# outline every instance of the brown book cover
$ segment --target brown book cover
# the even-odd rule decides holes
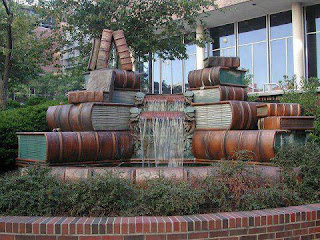
[[[97,64],[96,68],[99,69],[103,68],[107,68],[112,44],[113,34],[112,30],[104,29],[102,33],[101,41],[99,50],[98,55]]]
[[[93,39],[92,42],[92,47],[89,60],[88,66],[88,70],[94,70],[96,68],[98,57],[98,55],[100,47],[100,39]]]
[[[225,101],[218,103],[193,103],[192,105],[195,109],[195,114],[196,126],[198,129],[229,130],[242,130],[257,129],[257,114],[256,116],[257,106],[259,103],[255,102],[237,101]]]
[[[209,57],[204,60],[204,67],[206,68],[217,67],[221,67],[236,68],[240,67],[240,58],[238,57],[224,57],[212,56],[214,57]]]
[[[211,68],[205,68],[197,70],[190,71],[188,75],[188,79],[189,87],[192,88],[197,88],[209,86],[214,86],[218,85],[243,87],[247,87],[245,81],[245,75],[246,71],[235,69],[220,67],[213,67]]]
[[[24,162],[29,164],[38,163],[46,163],[52,165],[57,165],[94,164],[101,162],[107,162],[114,163],[119,162],[116,160],[129,159],[132,157],[134,148],[132,134],[128,131],[105,131],[101,132],[31,132],[17,133],[19,148],[18,159],[20,163]]]
[[[133,66],[132,61],[130,55],[129,47],[128,47],[124,34],[123,30],[113,31],[113,38],[115,42],[116,48],[118,54],[121,67],[124,70],[132,71]]]
[[[73,104],[89,102],[110,102],[111,98],[111,94],[108,92],[98,91],[100,92],[94,91],[73,91],[68,93],[68,102],[69,104]]]
[[[273,130],[271,129],[278,130],[313,130],[314,128],[314,117],[310,116],[273,116],[271,117],[267,117],[259,119],[258,124],[258,128],[260,129]]]
[[[247,160],[259,161],[260,162],[268,161],[272,158],[274,158],[277,151],[281,147],[295,143],[304,143],[308,140],[306,132],[294,132],[278,130],[225,130],[221,131],[201,130],[196,130],[194,134],[192,143],[193,153],[197,161],[203,159],[211,160],[232,159],[237,159],[236,153],[240,151],[245,151],[248,158]]]
[[[87,83],[86,88],[87,91],[106,92],[112,93],[114,89],[114,85],[116,76],[116,74],[115,70],[111,69],[101,69],[99,70],[95,70],[90,72],[89,78]]]
[[[257,107],[257,116],[260,117],[279,116],[301,116],[302,114],[302,112],[301,105],[296,103],[265,103],[258,106]]]
[[[246,101],[248,97],[246,88],[227,86],[211,86],[206,87],[189,89],[193,92],[193,102],[196,103],[216,103],[216,102],[232,100]]]
[[[50,106],[47,111],[47,115],[46,116],[49,129],[58,129],[62,131],[97,131],[120,130],[129,130],[130,108],[134,106],[130,104],[102,103],[82,103],[74,105],[72,104],[68,105],[64,105]]]

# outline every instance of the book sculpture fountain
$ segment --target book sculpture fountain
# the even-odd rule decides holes
[[[239,57],[211,57],[205,60],[205,69],[190,71],[188,78],[190,90],[183,95],[151,95],[140,92],[140,74],[133,71],[129,49],[122,31],[103,30],[101,39],[94,39],[88,67],[90,71],[89,79],[86,85],[86,91],[69,92],[68,97],[69,104],[49,107],[47,113],[47,123],[52,132],[30,132],[18,133],[19,150],[17,164],[23,166],[29,165],[37,162],[46,163],[52,166],[66,166],[70,165],[85,166],[100,166],[104,165],[117,166],[123,163],[140,163],[144,166],[181,166],[185,163],[210,163],[216,160],[233,159],[238,151],[247,151],[254,162],[267,162],[274,157],[278,148],[287,144],[306,141],[308,131],[313,129],[313,117],[304,117],[299,104],[248,102],[245,81],[245,71],[239,70],[240,62]],[[108,69],[108,61],[113,42],[118,53],[121,69]]]

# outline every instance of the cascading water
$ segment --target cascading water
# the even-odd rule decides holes
[[[168,112],[177,111],[184,111],[185,105],[185,104],[184,100],[174,101],[166,101],[152,100],[148,100],[150,101],[146,101],[145,108],[144,106],[143,111],[153,112],[154,111]]]
[[[184,112],[145,112],[141,114],[139,122],[140,131],[141,149],[141,154],[143,165],[145,165],[147,159],[147,164],[150,165],[150,159],[155,159],[155,165],[157,166],[162,163],[168,163],[168,167],[175,167],[183,165],[184,152],[185,147],[184,128]]]

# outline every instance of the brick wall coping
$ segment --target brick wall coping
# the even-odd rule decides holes
[[[152,217],[104,217],[100,218],[88,217],[34,217],[6,216],[0,217],[0,240],[11,239],[44,239],[48,240],[53,239],[77,239],[82,240],[115,239],[134,239],[138,240],[157,239],[243,239],[270,239],[290,237],[289,239],[315,239],[320,238],[320,203],[314,204],[271,209],[239,212],[229,212],[206,214],[201,214],[186,216]]]

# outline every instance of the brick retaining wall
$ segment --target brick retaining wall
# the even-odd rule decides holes
[[[188,216],[154,217],[128,217],[88,218],[84,217],[80,218],[68,217],[0,217],[0,240],[160,240],[183,239],[217,239],[222,240],[227,239],[234,240],[286,239],[320,239],[320,204],[307,205],[264,210],[194,215]]]

